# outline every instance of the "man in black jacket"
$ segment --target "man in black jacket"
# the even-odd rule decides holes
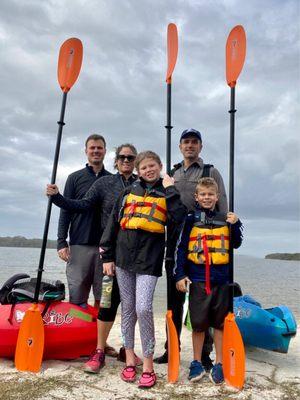
[[[209,164],[205,164],[199,155],[203,147],[201,133],[194,129],[190,128],[183,131],[180,138],[179,148],[183,156],[183,161],[175,165],[171,173],[175,181],[175,186],[180,193],[181,200],[186,207],[190,211],[195,209],[195,196],[196,186],[201,177],[213,177],[218,184],[219,192],[219,199],[217,205],[217,210],[224,213],[228,212],[227,198],[222,177],[218,170],[214,166]],[[181,333],[183,314],[183,306],[185,299],[185,294],[176,290],[176,283],[173,276],[175,247],[179,236],[179,230],[172,226],[168,226],[168,236],[165,269],[172,283],[171,288],[171,297],[173,301],[172,308],[173,319],[179,339]],[[213,366],[209,356],[212,349],[212,340],[209,334],[207,333],[202,355],[202,365],[208,370]],[[168,362],[167,345],[167,341],[165,345],[166,352],[153,361],[160,364]]]
[[[99,306],[101,291],[102,268],[100,263],[99,250],[99,244],[101,232],[100,215],[100,209],[94,208],[87,212],[79,214],[61,209],[58,227],[57,249],[59,257],[67,263],[66,271],[69,290],[69,299],[71,303],[86,306],[91,288],[92,286],[95,300],[95,306]],[[96,180],[106,175],[111,175],[104,167],[103,162],[106,151],[106,143],[103,136],[94,134],[89,136],[85,143],[85,151],[88,162],[84,168],[69,175],[66,182],[64,192],[65,197],[73,199],[81,199]],[[67,241],[69,235],[69,245]]]

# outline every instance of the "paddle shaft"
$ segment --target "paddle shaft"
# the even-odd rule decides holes
[[[38,303],[39,293],[41,282],[46,249],[49,228],[52,206],[52,199],[49,195],[48,202],[44,230],[42,243],[38,269],[37,280],[35,290],[34,299],[34,303]],[[57,122],[59,126],[57,136],[56,146],[53,165],[52,171],[51,184],[55,184],[59,157],[61,142],[63,126],[65,125],[64,120],[67,96],[67,92],[63,92],[63,96],[60,116],[60,120]]]
[[[171,121],[171,83],[167,81],[167,119],[165,129],[166,127],[166,169],[168,174],[170,175],[171,171],[171,131],[173,127],[172,128]],[[171,308],[171,275],[170,277],[167,271],[167,307],[169,311]]]
[[[229,115],[230,113],[230,144],[229,177],[229,211],[234,213],[234,161],[235,139],[235,115],[236,111],[235,106],[235,87],[231,87],[230,106]],[[229,263],[230,267],[229,270],[229,280],[231,284],[230,291],[230,312],[233,312],[233,306],[234,288],[233,284],[234,280],[234,255],[232,243],[232,234],[231,223],[230,225],[230,236]]]
[[[166,169],[168,174],[170,174],[171,170],[171,131],[173,127],[171,125],[171,83],[167,83],[167,120],[165,128],[166,128]]]

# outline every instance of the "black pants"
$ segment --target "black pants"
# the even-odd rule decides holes
[[[183,317],[183,307],[185,300],[185,293],[181,292],[176,289],[176,283],[173,276],[174,262],[173,260],[167,260],[165,264],[166,272],[167,276],[171,283],[170,288],[171,296],[170,294],[171,302],[172,318],[176,329],[179,341],[179,347],[180,345],[180,337],[182,329]],[[210,334],[209,329],[205,333],[204,345],[203,346],[202,354],[206,353],[208,356],[211,352],[213,347],[213,340]],[[168,346],[167,340],[165,344],[165,350]]]

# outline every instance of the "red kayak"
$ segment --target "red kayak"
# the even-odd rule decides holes
[[[47,309],[45,302],[38,305],[42,313],[45,329],[45,343],[43,359],[56,359],[60,360],[75,359],[82,356],[87,356],[96,348],[97,338],[97,323],[96,323],[98,311],[94,307],[88,306],[87,310],[68,302],[59,301],[55,301],[50,304]],[[14,358],[16,344],[20,325],[26,310],[30,307],[32,303],[31,302],[4,305],[0,305],[0,357]]]

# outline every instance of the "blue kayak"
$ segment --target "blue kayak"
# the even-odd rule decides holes
[[[265,309],[260,306],[262,305],[248,295],[234,297],[234,310],[235,318],[245,344],[265,349],[282,353],[287,353],[291,338],[296,335],[297,325],[292,312],[287,306],[281,305],[271,308]]]
[[[234,309],[235,319],[240,330],[244,344],[282,353],[287,353],[291,338],[295,336],[297,331],[297,325],[292,312],[287,306],[281,305],[271,308],[266,309],[262,308],[260,303],[248,295],[240,295],[234,298]],[[184,324],[190,331],[192,330],[188,310],[188,293],[184,306]],[[240,288],[237,294],[241,294]]]

